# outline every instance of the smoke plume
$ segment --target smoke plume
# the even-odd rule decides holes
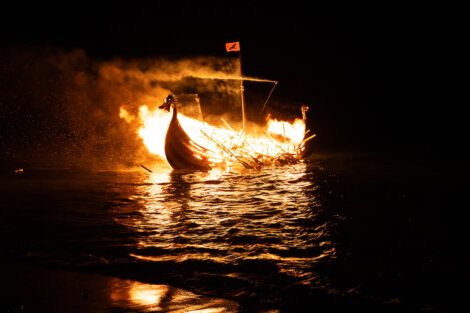
[[[34,166],[112,168],[135,165],[152,157],[146,151],[137,135],[135,121],[121,118],[123,108],[131,115],[136,115],[139,107],[144,104],[152,109],[159,105],[169,93],[195,95],[201,98],[203,114],[209,117],[228,110],[239,111],[239,65],[236,59],[205,57],[178,60],[156,59],[128,60],[120,59],[100,61],[90,58],[83,50],[63,51],[53,48],[25,48],[11,47],[0,50],[0,104],[1,108],[0,123],[0,147],[3,151],[0,161],[5,166]]]

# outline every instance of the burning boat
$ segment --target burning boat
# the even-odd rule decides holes
[[[178,120],[177,96],[170,94],[159,108],[168,112],[172,111],[171,119],[166,133],[164,147],[165,155],[168,162],[174,169],[195,170],[208,170],[214,167],[227,166],[241,166],[247,169],[253,169],[272,164],[290,164],[299,162],[304,154],[306,142],[316,135],[305,138],[309,131],[305,131],[307,106],[302,106],[302,120],[298,120],[292,124],[287,122],[270,120],[267,138],[254,138],[245,134],[243,129],[238,135],[227,123],[228,131],[234,132],[230,135],[219,136],[221,129],[212,129],[212,135],[208,135],[207,130],[199,129],[200,133],[205,137],[207,143],[213,143],[211,148],[205,147],[199,144],[188,135]],[[301,127],[297,129],[297,138],[292,137],[293,124]],[[299,134],[303,136],[299,143]]]
[[[149,152],[159,156],[168,162],[171,167],[177,170],[200,170],[205,171],[215,168],[229,168],[258,169],[267,165],[278,165],[298,163],[304,156],[306,142],[315,137],[306,130],[306,114],[308,107],[304,105],[301,109],[303,117],[290,122],[268,118],[267,126],[257,127],[256,132],[249,133],[246,126],[244,92],[243,80],[251,80],[241,74],[241,59],[239,53],[240,76],[233,78],[240,80],[240,86],[242,121],[241,130],[236,130],[221,117],[224,126],[215,126],[205,122],[198,96],[195,103],[199,105],[198,109],[201,113],[202,121],[184,114],[185,106],[178,102],[178,96],[171,94],[166,97],[163,104],[153,111],[143,104],[139,109],[140,125],[138,132]],[[259,82],[268,82],[274,84],[263,106],[264,110],[278,81],[263,79],[250,79]],[[240,52],[239,42],[226,44],[227,52]],[[120,116],[128,121],[136,119],[121,107]]]

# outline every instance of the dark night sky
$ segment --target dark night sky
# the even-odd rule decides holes
[[[436,145],[449,147],[458,141],[454,134],[461,131],[453,105],[435,104],[443,93],[443,86],[435,81],[442,79],[440,56],[445,33],[441,26],[441,19],[430,15],[425,7],[356,6],[328,8],[286,2],[282,5],[251,1],[242,3],[222,1],[215,5],[204,5],[190,1],[173,4],[151,3],[134,4],[129,2],[104,6],[63,3],[61,7],[38,5],[3,9],[0,24],[2,46],[23,45],[53,45],[67,49],[82,48],[93,58],[182,57],[197,55],[225,56],[224,42],[241,39],[245,74],[281,81],[272,100],[310,103],[314,128],[319,135],[318,144],[329,148],[399,146],[403,148],[434,153]]]

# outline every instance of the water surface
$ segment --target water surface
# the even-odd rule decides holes
[[[64,169],[26,169],[22,175],[3,171],[0,212],[2,255],[9,260],[104,274],[156,284],[168,284],[200,294],[225,298],[239,302],[241,311],[263,310],[300,311],[307,308],[327,311],[353,304],[367,310],[438,310],[449,296],[442,285],[456,283],[457,272],[468,275],[467,258],[449,256],[447,248],[452,240],[452,233],[437,236],[432,228],[450,229],[450,224],[432,217],[442,213],[440,203],[429,206],[426,215],[422,211],[420,192],[426,187],[423,169],[408,177],[410,166],[405,170],[397,162],[344,157],[333,160],[308,161],[294,165],[237,173],[220,171],[200,172],[176,172],[169,169],[159,169],[152,174],[142,170],[116,171],[91,171]],[[412,294],[416,288],[422,288],[419,294]],[[430,280],[429,275],[442,275]],[[415,181],[405,180],[413,175]]]

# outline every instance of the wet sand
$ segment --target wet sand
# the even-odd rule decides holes
[[[0,289],[0,312],[139,312],[236,312],[238,307],[237,302],[197,295],[188,291],[166,285],[148,284],[96,274],[83,273],[47,268],[37,266],[0,262],[2,282]]]
[[[295,312],[343,312],[351,311],[368,313],[377,312],[392,313],[408,311],[398,303],[389,303],[385,305],[371,299],[367,301],[354,295],[354,291],[347,295],[329,295],[322,292],[310,293],[303,288],[293,288],[285,295],[286,299],[280,308],[274,308],[261,303],[241,304],[231,300],[195,294],[184,289],[162,284],[152,284],[93,273],[73,271],[27,264],[0,261],[0,273],[2,280],[0,287],[0,312],[16,313],[29,312],[46,312],[50,313],[61,312],[112,312],[119,313],[128,312],[217,313],[247,312],[266,313]]]

